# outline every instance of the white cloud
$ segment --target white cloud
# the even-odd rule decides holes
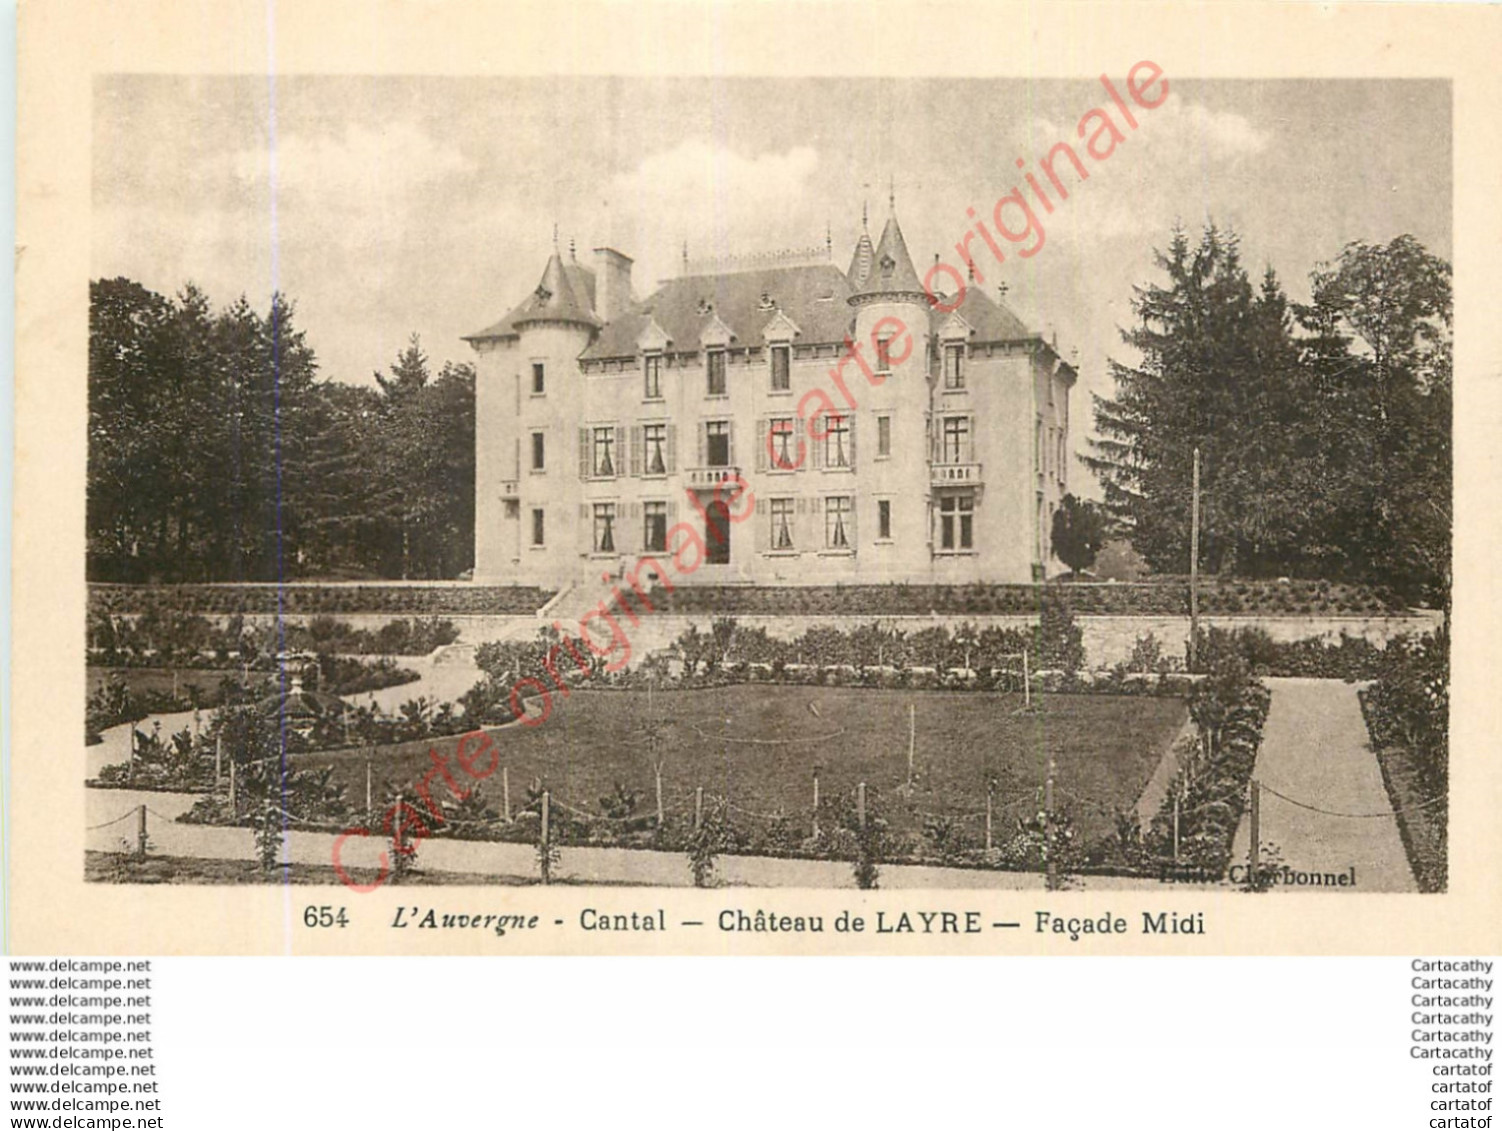
[[[695,139],[647,156],[633,171],[614,177],[609,186],[609,240],[640,259],[646,269],[637,279],[638,290],[650,288],[652,280],[677,272],[679,254],[686,239],[692,258],[809,245],[822,238],[825,219],[813,215],[816,195],[809,190],[820,163],[817,151],[808,145],[748,157],[721,144]]]
[[[234,153],[230,158],[231,174],[248,189],[275,184],[279,197],[337,210],[380,211],[404,202],[415,190],[469,171],[469,163],[456,147],[436,142],[413,121],[395,121],[379,129],[352,124],[338,137],[291,136]]]
[[[1271,137],[1269,133],[1256,127],[1248,118],[1232,111],[1214,110],[1200,103],[1174,99],[1171,95],[1157,110],[1139,115],[1144,130],[1151,128],[1155,137],[1168,146],[1179,145],[1187,149],[1193,147],[1198,154],[1219,157],[1238,157],[1261,153],[1270,143]]]
[[[1177,220],[1195,227],[1208,213],[1204,185],[1229,175],[1224,168],[1262,153],[1272,141],[1272,135],[1241,114],[1186,100],[1173,93],[1155,110],[1136,109],[1137,130],[1125,129],[1113,108],[1107,108],[1125,136],[1108,161],[1097,164],[1082,157],[1091,173],[1090,181],[1071,186],[1071,195],[1048,221],[1062,239],[1082,242],[1158,236]],[[1012,134],[1021,154],[1036,159],[1062,140],[1081,150],[1076,124],[1038,117],[1020,123]]]

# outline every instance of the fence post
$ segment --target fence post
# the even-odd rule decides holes
[[[542,794],[541,805],[540,848],[540,863],[542,883],[546,885],[550,882],[551,862],[550,857],[550,791],[544,790]]]
[[[223,745],[222,734],[216,738],[215,755],[215,785],[216,789],[221,785],[223,780],[222,769],[222,749]]]
[[[147,854],[147,808],[144,803],[139,806],[138,815],[137,842],[137,858],[144,860]]]
[[[368,824],[373,815],[373,774],[371,761],[367,759],[365,770],[365,809]]]
[[[857,806],[858,824],[860,829],[864,830],[866,826],[866,782],[859,782],[857,788]]]
[[[1176,791],[1173,801],[1172,831],[1173,837],[1173,858],[1175,865],[1180,862],[1180,820],[1181,800],[1180,796]]]
[[[1255,778],[1250,783],[1249,828],[1250,835],[1248,869],[1248,885],[1254,887],[1257,882],[1260,852],[1260,785]]]
[[[510,823],[512,819],[509,785],[509,767],[503,766],[501,770],[501,779],[503,798],[503,815],[506,822]]]
[[[236,763],[231,759],[229,770],[229,803],[232,817],[236,812],[237,808],[237,772]]]
[[[703,786],[696,787],[695,796],[694,821],[694,829],[696,832],[700,830],[702,824],[703,806]]]
[[[820,800],[820,788],[819,769],[815,767],[813,775],[813,807],[812,834],[814,838],[818,838],[820,834],[818,815]]]
[[[1055,762],[1051,751],[1048,758],[1045,786],[1044,842],[1046,881],[1048,891],[1057,890],[1057,865],[1055,857],[1053,838],[1054,832],[1054,782]]]
[[[906,791],[910,802],[912,793],[914,772],[916,735],[915,714],[915,704],[910,703],[909,710],[909,742],[907,764]]]
[[[403,874],[404,861],[407,854],[403,850],[405,846],[405,830],[404,811],[405,807],[404,794],[398,791],[394,805],[390,811],[392,817],[393,853],[394,858],[393,869],[398,876]]]
[[[987,781],[985,824],[985,849],[989,854],[993,849],[993,824],[994,790],[995,783],[993,779]]]
[[[658,829],[662,828],[665,823],[662,786],[661,764],[659,761],[654,767],[654,773],[656,804],[656,818]]]
[[[1031,683],[1030,678],[1029,655],[1025,647],[1023,653],[1025,707],[1030,708],[1031,704]]]

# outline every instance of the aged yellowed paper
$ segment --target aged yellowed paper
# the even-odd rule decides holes
[[[1501,548],[1489,493],[1498,415],[1497,13],[1433,5],[879,5],[52,4],[21,13],[17,431],[9,939],[21,953],[1495,953],[1502,938],[1491,565]]]

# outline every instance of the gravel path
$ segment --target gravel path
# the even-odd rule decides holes
[[[1273,697],[1253,778],[1262,786],[1260,843],[1277,848],[1272,860],[1298,872],[1339,875],[1355,868],[1355,885],[1340,890],[1363,892],[1411,892],[1417,890],[1376,758],[1371,748],[1355,685],[1336,680],[1274,678],[1266,680]],[[1249,818],[1244,817],[1234,844],[1233,859],[1245,862],[1250,842]],[[1322,886],[1297,886],[1289,890],[1327,890]]]

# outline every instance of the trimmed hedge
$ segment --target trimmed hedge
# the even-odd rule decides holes
[[[1140,584],[1065,583],[955,586],[904,584],[833,586],[687,586],[652,593],[652,603],[659,612],[693,615],[770,615],[885,616],[934,613],[944,615],[1035,615],[1048,604],[1066,605],[1075,615],[1188,616],[1189,610],[1187,579],[1173,579]],[[1318,581],[1259,581],[1213,580],[1200,584],[1200,611],[1207,615],[1382,615],[1402,612],[1406,607],[1391,594],[1358,586]]]
[[[372,584],[325,586],[308,584],[284,585],[252,583],[240,584],[131,585],[108,583],[89,584],[90,608],[124,614],[140,613],[155,605],[165,605],[178,612],[211,615],[391,614],[396,615],[526,615],[534,613],[550,599],[554,592],[531,586],[425,586]]]

